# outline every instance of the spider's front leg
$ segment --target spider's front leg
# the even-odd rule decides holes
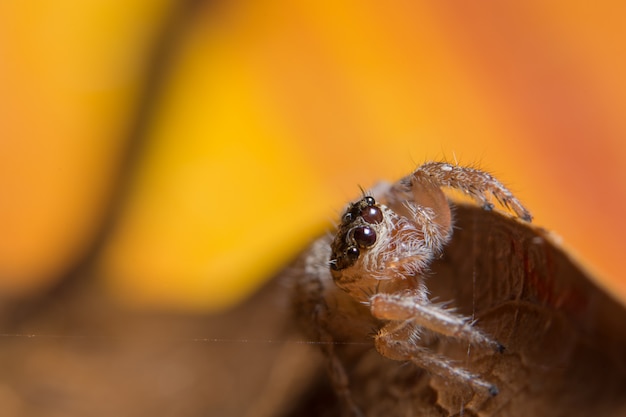
[[[480,202],[485,210],[490,210],[494,207],[488,196],[490,195],[503,206],[511,210],[524,221],[532,221],[532,216],[516,197],[500,182],[487,172],[473,168],[450,164],[443,162],[429,162],[420,166],[410,175],[399,181],[394,192],[409,191],[413,193],[413,200],[419,201],[424,189],[447,187],[459,190]]]
[[[433,304],[418,293],[411,291],[405,291],[400,293],[388,294],[382,293],[374,295],[370,300],[371,315],[381,320],[396,322],[402,322],[409,321],[414,325],[425,328],[438,334],[480,346],[488,347],[498,352],[502,352],[504,348],[500,343],[487,336],[474,326],[470,318],[460,315],[451,310],[447,309],[442,305]]]
[[[408,322],[398,323],[392,322],[384,326],[376,336],[375,345],[378,352],[389,359],[400,361],[409,361],[432,374],[464,386],[471,387],[475,394],[482,396],[494,396],[498,394],[497,386],[486,381],[479,376],[474,374],[450,360],[424,347],[418,345],[410,336],[419,331]]]
[[[447,359],[417,344],[421,327],[437,334],[450,337],[476,345],[490,348],[499,352],[503,352],[503,346],[472,325],[471,320],[446,309],[442,306],[430,303],[421,293],[413,291],[404,291],[396,294],[377,294],[372,297],[370,302],[371,312],[374,317],[388,322],[376,335],[375,346],[379,353],[388,358],[401,361],[410,361],[434,374],[472,387],[477,393],[486,393],[492,396],[497,394],[498,388]]]

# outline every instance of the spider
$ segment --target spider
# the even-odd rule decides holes
[[[475,326],[471,319],[456,313],[453,309],[429,299],[425,278],[431,262],[439,257],[452,236],[453,222],[450,205],[441,187],[456,189],[471,196],[487,211],[494,208],[489,195],[524,221],[530,222],[533,218],[513,194],[494,177],[482,170],[439,162],[429,162],[420,166],[411,174],[393,184],[383,184],[348,206],[334,235],[323,237],[314,242],[303,258],[303,271],[296,285],[296,309],[310,335],[318,340],[328,359],[329,371],[337,395],[350,415],[362,415],[357,404],[352,400],[348,378],[344,365],[336,353],[339,343],[358,342],[371,346],[373,329],[373,345],[380,355],[391,360],[409,362],[454,384],[461,384],[479,395],[488,397],[497,395],[498,387],[429,348],[421,342],[434,338],[453,339],[496,352],[502,352],[505,347]],[[351,358],[359,354],[359,343],[353,343]]]

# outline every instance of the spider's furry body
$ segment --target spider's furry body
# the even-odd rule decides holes
[[[444,336],[497,352],[504,348],[475,326],[469,318],[460,315],[442,305],[431,302],[424,279],[431,262],[439,256],[452,235],[453,224],[449,203],[441,187],[457,189],[471,196],[488,210],[493,208],[488,195],[526,221],[532,220],[530,214],[506,187],[486,172],[471,168],[437,162],[422,165],[410,175],[391,185],[381,187],[375,195],[367,195],[349,205],[334,236],[320,239],[312,245],[306,256],[303,277],[297,285],[297,310],[308,325],[310,335],[318,339],[329,360],[330,374],[339,397],[352,415],[359,415],[359,408],[351,399],[348,379],[342,363],[335,353],[333,342],[366,341],[374,329],[374,346],[381,355],[392,360],[411,362],[431,373],[456,384],[468,385],[479,397],[497,395],[497,387],[428,348],[421,340]]]

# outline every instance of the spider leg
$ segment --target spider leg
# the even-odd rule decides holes
[[[409,321],[416,325],[432,331],[438,334],[450,337],[477,345],[487,347],[499,352],[503,351],[504,347],[498,342],[486,335],[477,328],[473,326],[471,320],[439,305],[430,303],[422,293],[406,291],[392,294],[381,293],[374,295],[370,300],[370,307],[373,316],[379,319],[393,322],[404,321]]]
[[[485,209],[489,210],[493,208],[493,204],[488,200],[489,193],[503,206],[513,211],[517,216],[526,221],[532,221],[532,216],[516,197],[501,183],[491,175],[483,171],[472,168],[454,165],[442,162],[430,162],[420,166],[409,176],[402,180],[413,188],[417,185],[421,187],[425,186],[448,187],[462,191],[480,202]]]
[[[371,311],[373,316],[379,319],[389,321],[379,332],[375,338],[375,347],[380,354],[394,360],[409,361],[437,376],[443,377],[471,387],[477,394],[493,396],[498,393],[497,387],[451,361],[416,344],[416,329],[424,328],[439,334],[491,348],[497,351],[502,351],[503,347],[496,341],[490,338],[472,325],[469,319],[437,305],[430,303],[424,296],[417,292],[406,291],[401,293],[389,294],[377,294],[371,298]]]
[[[498,394],[498,390],[496,386],[484,380],[478,376],[457,365],[443,357],[415,344],[411,339],[406,337],[406,332],[401,329],[398,332],[398,326],[392,322],[381,329],[375,339],[375,345],[377,350],[384,356],[394,360],[403,361],[411,361],[419,367],[433,374],[459,383],[467,386],[471,386],[475,393],[483,395],[494,396]]]

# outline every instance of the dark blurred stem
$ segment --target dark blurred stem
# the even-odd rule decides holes
[[[46,300],[53,301],[59,296],[90,281],[94,271],[94,267],[103,249],[115,231],[119,220],[126,205],[141,157],[148,145],[150,131],[163,89],[167,85],[171,71],[176,62],[175,57],[180,46],[185,40],[187,33],[194,23],[194,19],[204,7],[211,6],[208,1],[195,0],[172,1],[171,10],[162,23],[146,59],[144,84],[138,96],[136,112],[130,123],[124,147],[121,152],[115,176],[111,181],[110,194],[105,204],[103,215],[93,236],[77,259],[55,280],[53,286],[40,295],[26,302],[20,302],[12,312],[13,319],[27,316],[42,308],[40,304]]]

